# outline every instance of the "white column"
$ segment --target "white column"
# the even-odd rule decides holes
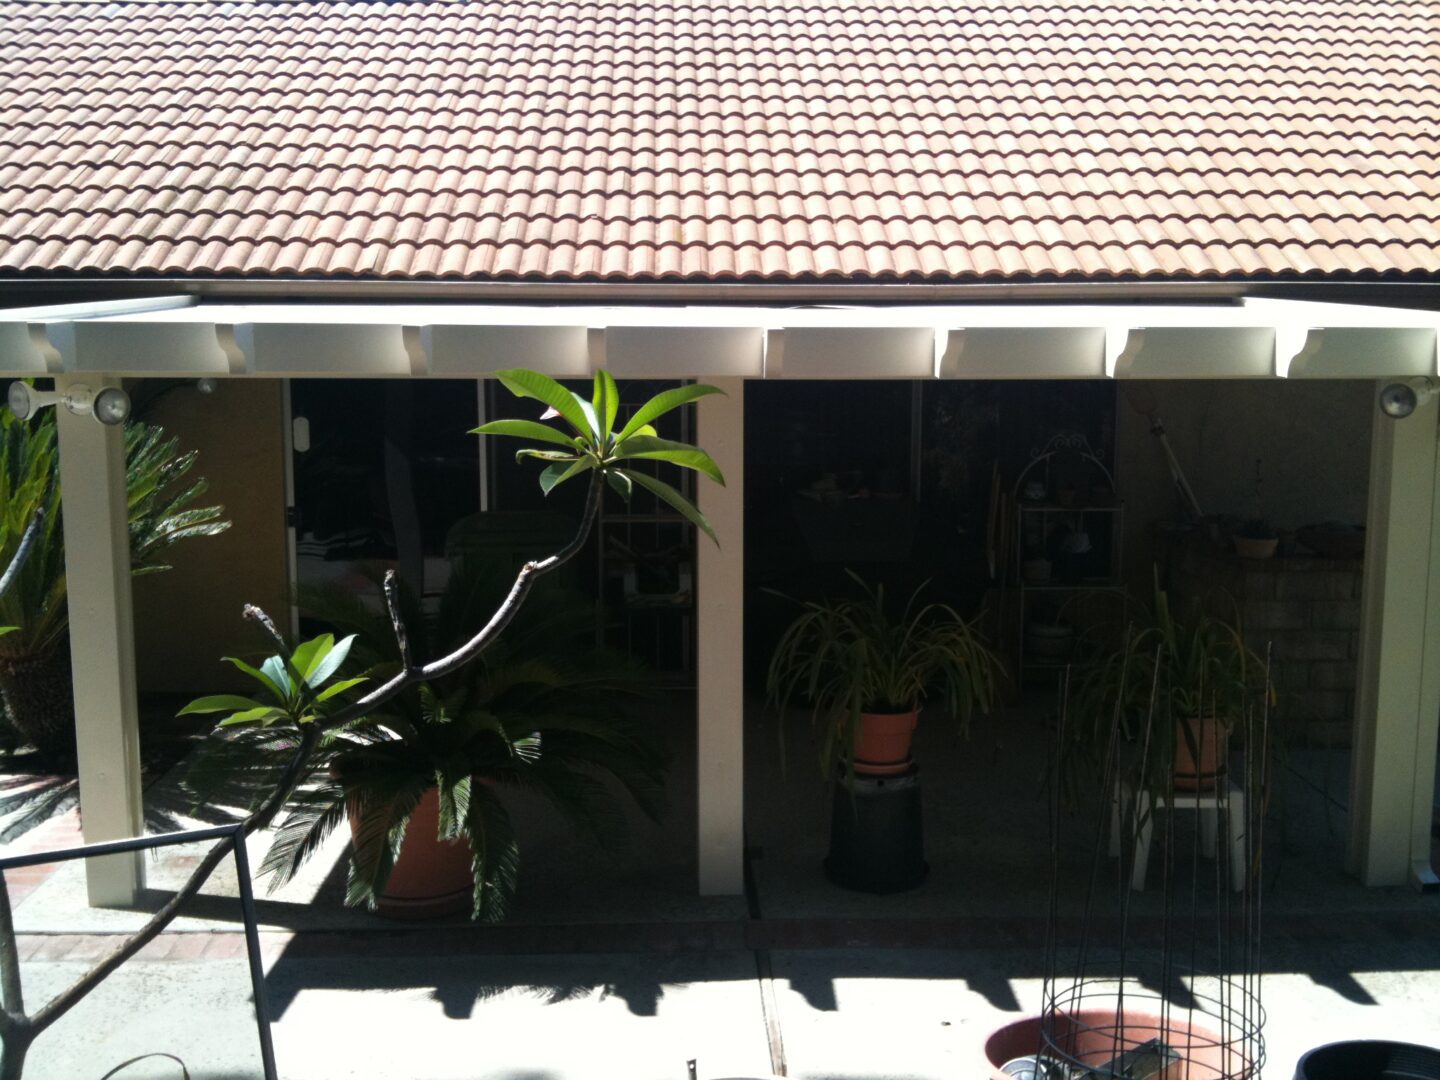
[[[89,843],[139,836],[143,829],[123,428],[103,426],[89,416],[75,416],[59,405],[57,420],[81,808],[84,840]],[[92,906],[121,906],[133,903],[144,881],[142,857],[138,853],[90,860],[87,865],[88,896]],[[96,392],[109,381],[87,376],[82,382]],[[61,380],[60,390],[81,380]]]
[[[1350,871],[1368,885],[1383,886],[1410,882],[1423,887],[1437,886],[1430,858],[1437,733],[1440,728],[1440,493],[1440,469],[1437,465],[1437,434],[1440,430],[1440,403],[1432,400],[1401,421],[1390,420],[1376,409],[1373,429],[1353,759],[1351,832],[1347,859]]]
[[[743,678],[744,380],[736,376],[709,380],[728,396],[707,396],[698,405],[700,445],[715,459],[727,481],[723,488],[704,479],[698,480],[698,504],[719,536],[719,549],[704,535],[697,535],[697,611],[698,841],[699,887],[701,895],[726,895],[743,893]]]

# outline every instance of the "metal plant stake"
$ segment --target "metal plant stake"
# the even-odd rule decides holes
[[[1124,747],[1121,708],[1116,707],[1094,796],[1093,839],[1078,935],[1067,934],[1060,913],[1059,786],[1052,791],[1051,884],[1040,1034],[1032,1075],[1050,1080],[1161,1080],[1255,1080],[1265,1061],[1261,990],[1262,836],[1268,778],[1269,694],[1235,723],[1239,775],[1220,775],[1212,790],[1177,791],[1173,768],[1158,792],[1144,778],[1156,774],[1153,764],[1154,681],[1141,746]],[[1150,842],[1160,840],[1159,893],[1140,893]],[[1065,748],[1069,687],[1067,671],[1057,734],[1057,750]],[[1214,849],[1213,868],[1200,857],[1204,848]],[[1177,825],[1177,812],[1189,809],[1191,821]],[[1115,866],[1106,867],[1107,847]]]

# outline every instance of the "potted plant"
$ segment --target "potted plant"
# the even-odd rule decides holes
[[[1081,675],[1073,699],[1069,762],[1089,775],[1118,718],[1121,734],[1139,748],[1144,766],[1140,780],[1151,791],[1211,789],[1224,778],[1230,732],[1262,692],[1274,700],[1263,662],[1245,643],[1238,620],[1226,620],[1207,612],[1197,599],[1173,612],[1167,593],[1159,587],[1157,575],[1152,609],[1143,609],[1124,634],[1122,644]]]
[[[1263,483],[1262,460],[1257,458],[1254,467],[1252,506],[1255,512],[1232,537],[1237,555],[1243,558],[1258,559],[1268,559],[1275,555],[1278,544],[1278,534],[1261,513],[1265,504],[1262,493]]]
[[[577,829],[604,847],[624,837],[623,793],[652,821],[661,818],[668,751],[656,732],[627,717],[622,702],[650,688],[638,664],[593,644],[594,607],[547,581],[536,587],[503,636],[472,665],[402,694],[378,711],[322,741],[261,868],[276,889],[289,880],[335,828],[348,822],[353,844],[346,902],[366,905],[390,918],[427,918],[471,909],[481,919],[503,918],[517,882],[520,855],[505,803],[507,791],[523,788],[539,793]],[[237,775],[262,795],[292,755],[291,739],[276,738],[259,709],[285,709],[298,681],[276,656],[258,670],[236,663],[258,681],[254,700],[203,699],[186,711],[235,710],[221,728],[242,728],[210,742],[189,775],[190,787],[208,800],[235,790]],[[339,640],[329,633],[296,647],[293,666],[322,703],[362,682],[385,681],[400,670],[401,659],[388,634],[389,618],[338,586],[301,590],[303,609],[348,634]],[[427,626],[412,594],[398,601],[407,625],[426,628],[412,646],[421,662],[449,653],[509,584],[475,560],[455,567],[435,619]]]
[[[946,603],[921,603],[922,585],[896,613],[887,605],[884,586],[870,586],[856,574],[846,572],[858,589],[859,596],[804,602],[802,612],[784,631],[772,656],[767,679],[768,697],[783,714],[792,702],[806,701],[819,734],[821,771],[828,779],[842,765],[849,774],[894,775],[909,766],[911,741],[921,706],[928,701],[940,704],[965,730],[974,709],[989,710],[1004,668],[973,620],[967,620]]]
[[[1263,518],[1253,518],[1246,521],[1234,535],[1233,540],[1236,552],[1241,558],[1256,559],[1268,559],[1275,555],[1278,544],[1278,532]]]
[[[515,370],[497,376],[516,396],[539,399],[571,428],[568,433],[532,420],[499,420],[477,429],[477,433],[515,436],[543,444],[516,455],[545,463],[539,482],[546,493],[575,476],[590,474],[590,489],[578,533],[559,553],[524,564],[513,582],[486,584],[485,574],[461,566],[433,625],[411,637],[405,628],[426,626],[416,603],[386,577],[387,614],[369,611],[354,597],[325,613],[350,636],[323,635],[291,649],[274,633],[281,650],[257,668],[231,660],[258,685],[256,698],[219,695],[191,703],[185,712],[223,714],[220,735],[189,782],[203,798],[226,778],[241,777],[254,791],[253,805],[292,785],[288,813],[261,868],[274,874],[273,885],[285,882],[330,832],[349,816],[353,839],[347,901],[380,907],[417,842],[436,848],[440,863],[425,869],[428,907],[443,906],[460,887],[447,887],[444,863],[466,870],[462,895],[477,919],[502,919],[516,887],[520,853],[502,795],[510,785],[541,793],[578,827],[604,842],[624,821],[609,779],[653,818],[660,810],[665,754],[653,739],[629,723],[616,705],[617,695],[639,687],[633,665],[578,643],[593,634],[594,616],[536,590],[538,576],[574,557],[587,537],[605,483],[627,498],[634,486],[646,488],[714,539],[712,528],[688,498],[632,462],[659,461],[693,469],[724,483],[715,463],[699,448],[658,438],[651,421],[716,389],[686,385],[659,394],[618,425],[619,389],[606,371],[596,373],[594,399],[587,400],[538,373]],[[355,702],[336,708],[337,698],[364,681],[379,685]],[[394,646],[382,653],[371,643],[388,639],[393,629]]]

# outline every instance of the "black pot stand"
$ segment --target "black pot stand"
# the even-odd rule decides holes
[[[878,894],[889,894],[913,889],[923,883],[930,869],[923,856],[923,834],[918,767],[912,763],[904,772],[891,776],[845,776],[843,765],[833,784],[833,796],[830,850],[823,867],[829,880],[843,888]]]

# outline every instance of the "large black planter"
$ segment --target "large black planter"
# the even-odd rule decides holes
[[[1330,1044],[1310,1051],[1299,1060],[1294,1080],[1440,1080],[1440,1050],[1411,1044],[1382,1041],[1351,1041]]]
[[[922,883],[929,871],[923,855],[923,836],[918,768],[912,765],[904,774],[887,777],[856,776],[849,784],[842,777],[834,782],[830,852],[824,864],[828,879],[847,889],[880,894],[894,893],[914,888]]]

